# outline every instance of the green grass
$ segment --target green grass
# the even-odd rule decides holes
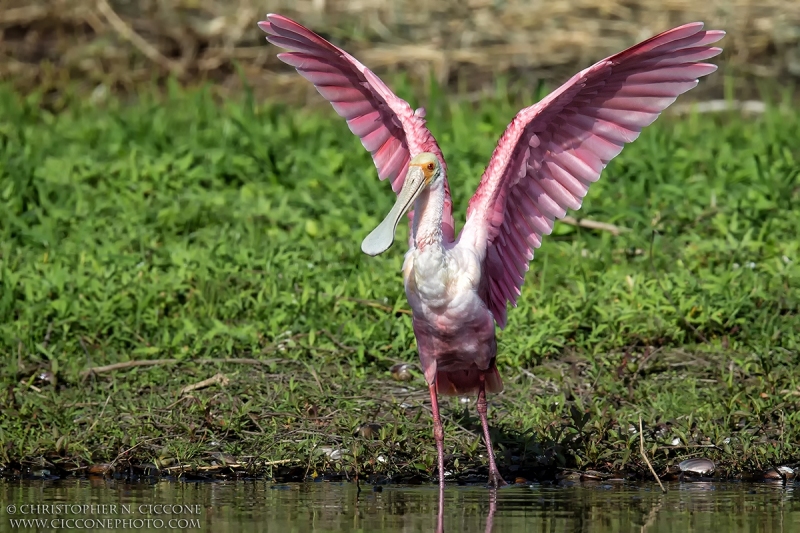
[[[32,464],[54,469],[99,462],[209,465],[223,454],[295,465],[281,472],[364,472],[395,476],[432,475],[435,453],[423,379],[398,384],[387,373],[392,364],[417,358],[400,272],[407,229],[401,228],[394,249],[375,259],[360,253],[360,241],[384,215],[394,200],[387,183],[378,182],[368,154],[333,113],[240,102],[215,103],[204,91],[171,90],[164,98],[147,91],[136,103],[70,103],[56,115],[42,109],[37,98],[0,91],[0,350],[0,461],[8,475]],[[492,398],[490,415],[502,470],[509,476],[548,477],[561,467],[644,473],[633,426],[644,418],[648,450],[660,470],[682,458],[704,454],[718,461],[724,476],[796,460],[800,434],[800,238],[800,112],[772,107],[764,116],[711,115],[662,118],[610,164],[577,215],[631,228],[620,237],[559,223],[535,256],[519,302],[499,336],[499,359],[507,391]],[[447,158],[458,226],[498,136],[519,106],[508,99],[487,100],[475,106],[449,102],[431,90],[427,119]],[[473,405],[444,399],[449,469],[465,478],[484,462]],[[173,362],[84,377],[89,367],[145,359],[169,359]],[[231,382],[180,395],[182,387],[223,372]],[[382,426],[373,439],[360,435],[356,429],[368,421]],[[342,459],[331,460],[324,447],[347,450]]]

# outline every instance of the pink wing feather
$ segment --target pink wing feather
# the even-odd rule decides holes
[[[315,85],[318,92],[330,102],[336,112],[346,120],[351,131],[361,139],[362,145],[371,153],[381,181],[388,178],[395,193],[402,188],[410,159],[422,152],[433,152],[446,170],[445,161],[437,142],[425,125],[424,112],[413,112],[408,103],[395,95],[375,74],[346,52],[298,23],[281,15],[267,14],[267,20],[257,23],[267,35],[267,40],[273,44],[290,51],[278,55],[279,59],[293,67],[305,78]],[[453,242],[454,225],[449,187],[445,180],[446,194],[442,227],[443,235],[448,242]],[[409,215],[409,221],[413,220],[413,210]]]
[[[555,220],[564,217],[567,209],[579,209],[591,183],[598,180],[603,169],[615,156],[681,94],[696,86],[699,78],[715,71],[716,65],[699,62],[720,54],[722,49],[708,46],[725,36],[724,31],[702,31],[703,23],[691,23],[669,30],[599,62],[577,74],[542,101],[519,112],[502,135],[467,210],[467,221],[458,240],[486,253],[484,274],[488,280],[489,292],[487,304],[498,326],[504,328],[508,301],[514,306],[534,251],[541,245],[542,237],[551,233]]]

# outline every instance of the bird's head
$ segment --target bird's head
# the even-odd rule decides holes
[[[384,219],[362,242],[362,251],[367,254],[373,256],[379,255],[389,249],[393,243],[397,226],[400,220],[407,212],[422,192],[429,187],[440,185],[443,180],[443,171],[439,160],[434,153],[424,152],[411,159],[403,185],[392,208]]]

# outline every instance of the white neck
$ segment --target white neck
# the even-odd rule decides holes
[[[428,246],[434,245],[441,246],[442,240],[442,229],[441,229],[445,196],[443,181],[440,180],[438,183],[431,186],[422,192],[415,202],[413,227],[415,244],[418,249],[422,249]]]

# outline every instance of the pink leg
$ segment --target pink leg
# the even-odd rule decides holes
[[[440,489],[444,489],[444,457],[443,446],[444,442],[443,435],[443,429],[439,413],[438,405],[438,401],[435,383],[428,386],[431,398],[434,432],[438,456],[439,481]]]
[[[490,489],[490,506],[487,518],[485,529],[485,533],[492,533],[493,529],[493,521],[497,506],[497,493],[496,489]]]
[[[440,483],[439,490],[439,501],[437,519],[437,524],[436,533],[444,533],[443,522],[444,496],[444,485]]]
[[[494,487],[499,487],[507,484],[500,475],[496,465],[488,426],[487,413],[487,407],[484,376],[481,374],[480,381],[477,405],[477,410],[480,417],[489,459],[489,483]]]

